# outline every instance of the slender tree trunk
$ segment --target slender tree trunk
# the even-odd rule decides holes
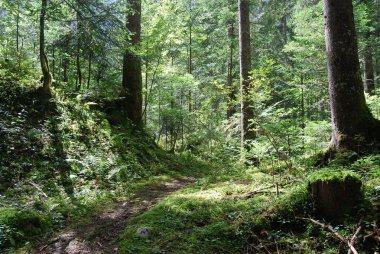
[[[20,4],[18,1],[17,8],[16,24],[16,48],[18,54],[19,51],[19,28],[20,12]]]
[[[371,114],[366,104],[364,93],[363,85],[360,73],[360,68],[358,54],[357,40],[354,21],[352,0],[324,0],[324,11],[325,23],[326,45],[329,80],[329,90],[333,129],[332,150],[342,150],[347,149],[356,151],[359,143],[358,137],[364,138],[367,144],[380,139],[380,123]]]
[[[41,4],[40,21],[40,58],[41,68],[43,75],[43,90],[46,94],[50,94],[50,89],[52,82],[52,76],[50,72],[48,60],[45,51],[45,22],[47,6],[48,3],[47,0],[42,0]]]
[[[250,122],[253,118],[254,114],[253,110],[251,106],[251,101],[249,93],[250,88],[249,73],[251,66],[251,58],[250,35],[249,6],[249,0],[239,0],[239,33],[240,55],[240,73],[241,95],[242,100],[241,103],[241,142],[243,146],[245,140],[255,139],[256,135],[255,131],[253,131]]]
[[[236,91],[233,82],[233,71],[234,67],[233,62],[233,56],[235,45],[235,18],[230,18],[232,19],[228,21],[227,27],[228,25],[228,34],[229,46],[228,67],[227,81],[228,97],[228,101],[227,118],[229,118],[235,114],[237,112],[235,103],[236,101]],[[232,0],[228,0],[228,4],[230,9],[232,10],[234,5],[234,1]]]
[[[141,61],[140,57],[131,49],[127,49],[124,56],[123,69],[123,79],[122,83],[123,89],[123,94],[125,97],[125,109],[126,115],[137,127],[141,127],[142,123],[142,84]],[[140,43],[141,31],[141,0],[132,0],[129,1],[131,8],[128,15],[127,22],[127,28],[132,34],[130,43],[131,42],[132,46],[136,46]]]
[[[21,68],[21,58],[20,54],[19,39],[20,35],[19,32],[20,14],[20,3],[18,0],[17,7],[16,25],[16,50],[17,54],[18,68],[19,72]]]
[[[144,116],[144,123],[146,126],[147,122],[147,114],[148,98],[148,93],[149,95],[148,88],[148,77],[149,63],[146,59],[145,66],[145,87],[144,104],[144,112],[143,110]]]
[[[365,48],[364,57],[364,85],[365,91],[371,95],[374,95],[375,89],[375,82],[374,70],[373,57],[372,50],[369,45]]]
[[[192,48],[192,39],[193,41],[192,34],[192,12],[192,7],[193,3],[192,0],[190,0],[190,10],[189,29],[189,49],[188,68],[188,73],[191,74],[192,74],[193,70],[192,69],[193,62],[192,64],[193,59]],[[189,102],[188,103],[188,111],[191,112],[192,110],[192,93],[191,89],[189,89],[188,94],[188,98]]]
[[[88,68],[88,73],[87,88],[88,90],[90,87],[91,80],[92,66],[92,54],[93,54],[91,50],[89,53]]]
[[[53,45],[52,51],[52,55],[53,53],[52,58],[53,58],[52,61],[52,74],[54,78],[55,76],[55,48]]]
[[[80,5],[79,6],[79,1],[77,1],[77,9],[78,7],[77,14],[77,25],[76,48],[76,62],[77,74],[76,83],[78,92],[81,88],[82,84],[82,76],[80,59],[81,45],[81,40],[80,36],[81,30],[81,19],[79,11]]]
[[[305,119],[305,105],[304,94],[304,90],[303,77],[301,77],[301,120],[302,138],[302,150],[304,153],[305,149],[305,126],[306,128]]]
[[[63,60],[63,82],[66,82],[67,84],[68,80],[68,72],[69,62],[67,58],[65,57]]]

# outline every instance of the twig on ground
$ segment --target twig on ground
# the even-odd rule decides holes
[[[308,221],[321,227],[327,231],[331,232],[335,238],[341,241],[342,242],[347,244],[352,254],[358,254],[358,252],[353,245],[350,240],[349,240],[340,234],[331,227],[331,226],[318,221],[311,218],[295,217],[297,218],[306,221]]]
[[[362,229],[362,223],[364,216],[361,216],[361,217],[357,225],[357,228],[353,236],[351,237],[350,242],[351,245],[354,246],[357,239],[358,235]],[[348,252],[348,254],[352,254],[351,248]]]

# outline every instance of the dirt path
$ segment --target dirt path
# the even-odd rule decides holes
[[[47,241],[47,244],[39,246],[33,253],[44,254],[52,253],[59,254],[112,253],[118,253],[118,249],[115,245],[119,235],[123,230],[128,219],[139,214],[155,205],[158,202],[165,197],[182,188],[193,181],[191,178],[182,178],[170,182],[148,187],[138,192],[128,201],[124,203],[118,203],[114,208],[97,215],[93,215],[88,223],[81,224],[62,232],[57,236]]]

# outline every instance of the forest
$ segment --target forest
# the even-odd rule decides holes
[[[10,254],[155,253],[202,254],[275,253],[380,254],[380,0],[0,0],[0,253]]]

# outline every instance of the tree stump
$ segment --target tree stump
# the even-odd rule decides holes
[[[315,176],[309,183],[309,190],[316,209],[317,215],[329,221],[339,221],[345,213],[350,213],[362,198],[361,188],[362,182],[358,176],[350,172],[333,172],[329,175],[327,171],[323,175]]]

